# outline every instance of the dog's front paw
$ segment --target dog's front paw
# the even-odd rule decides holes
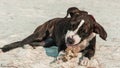
[[[87,57],[83,57],[83,58],[80,62],[79,60],[79,64],[82,66],[86,66],[89,65],[89,61],[90,62],[88,58]]]

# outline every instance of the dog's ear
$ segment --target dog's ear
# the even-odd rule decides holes
[[[67,18],[70,14],[70,18],[71,17],[75,14],[71,11],[74,11],[69,9],[68,8],[66,16],[63,18]]]
[[[107,34],[103,27],[99,24],[97,23],[95,23],[94,30],[95,33],[99,34],[100,37],[104,40],[106,40],[107,36]]]

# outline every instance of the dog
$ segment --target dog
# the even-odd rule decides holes
[[[52,46],[52,44],[55,44],[56,46],[58,46],[58,52],[59,52],[66,49],[66,44],[68,44],[69,42],[70,44],[74,44],[75,41],[75,38],[72,38],[70,37],[71,38],[67,37],[67,39],[65,39],[65,37],[68,30],[74,31],[75,29],[77,29],[78,25],[80,24],[81,20],[84,20],[85,21],[84,24],[81,27],[79,27],[79,29],[78,29],[77,33],[76,33],[78,36],[76,37],[81,40],[80,41],[78,41],[78,44],[80,43],[80,41],[83,41],[84,39],[87,38],[90,34],[93,33],[93,32],[100,35],[99,36],[104,40],[106,40],[107,37],[107,34],[106,31],[104,29],[100,24],[98,24],[92,15],[88,14],[86,11],[82,11],[76,8],[76,7],[73,7],[68,9],[67,14],[64,18],[55,18],[55,19],[53,19],[41,25],[34,31],[34,33],[27,37],[28,37],[21,41],[15,42],[15,43],[9,44],[1,48],[3,52],[5,52],[18,47],[22,47],[23,45],[25,45],[25,44],[29,44],[34,47],[34,46],[39,46],[42,45],[42,46]],[[91,59],[91,57],[93,57],[95,53],[95,44],[96,44],[96,37],[93,38],[93,39],[91,39],[91,41],[89,41],[89,45],[84,49],[81,52],[87,51],[86,54],[83,56],[88,57],[89,59]],[[70,40],[74,41],[74,42],[70,43]],[[71,17],[68,17],[69,13]],[[46,43],[50,43],[50,44],[46,45]],[[69,38],[69,41],[68,41],[68,38]],[[44,42],[41,44],[41,42]],[[66,43],[65,41],[67,41]]]

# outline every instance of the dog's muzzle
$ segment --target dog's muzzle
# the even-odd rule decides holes
[[[65,36],[65,40],[66,44],[70,45],[74,45],[78,44],[81,40],[80,36],[77,34],[78,31],[80,27],[84,24],[84,20],[81,20],[80,24],[78,26],[74,31],[72,30],[68,30]]]
[[[76,34],[72,31],[68,31],[65,37],[65,43],[69,45],[74,45],[78,44],[81,40],[80,36],[77,34]]]

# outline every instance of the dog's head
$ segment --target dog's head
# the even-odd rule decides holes
[[[104,40],[106,40],[107,36],[107,34],[103,27],[95,21],[94,17],[91,15],[76,15],[78,16],[74,15],[73,18],[72,16],[69,25],[70,23],[70,27],[66,34],[65,38],[65,42],[68,44],[73,45],[80,43],[80,41],[85,39],[86,38],[93,32],[96,32],[94,33],[99,34],[100,37]]]

